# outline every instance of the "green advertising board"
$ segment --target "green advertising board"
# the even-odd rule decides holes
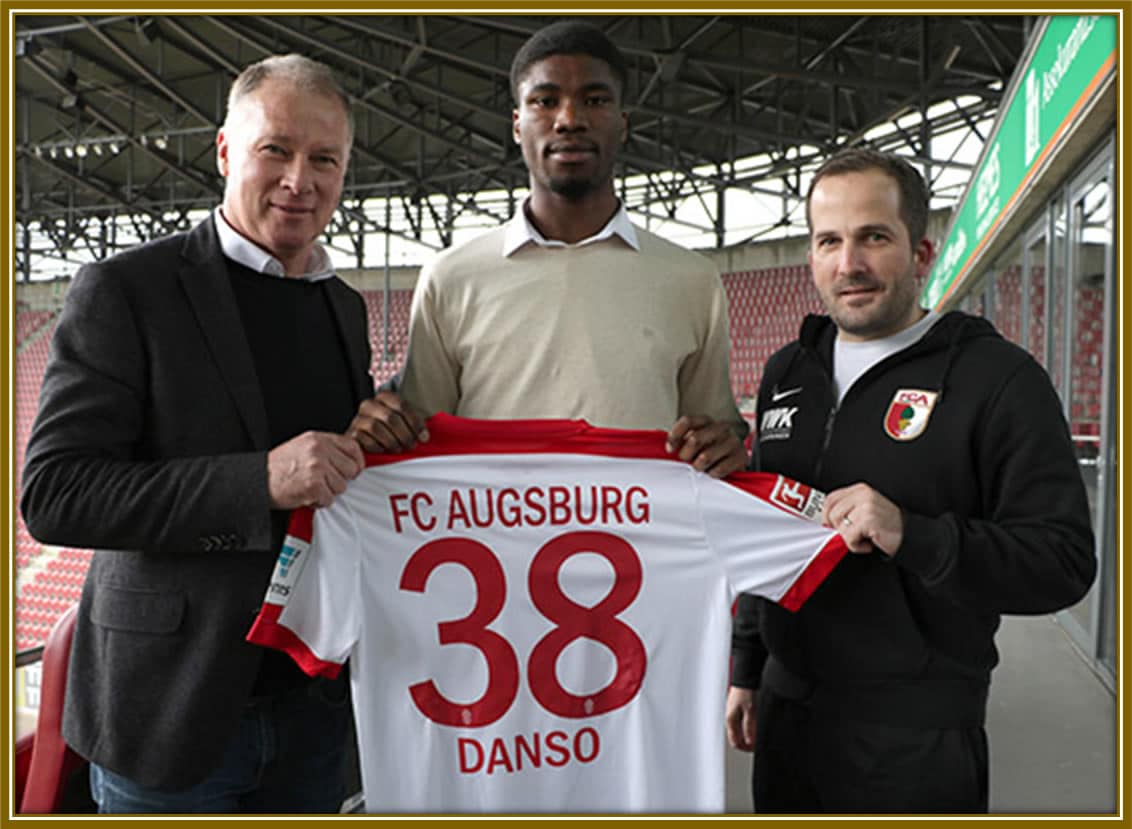
[[[997,228],[1010,215],[1028,184],[1042,171],[1075,122],[1108,79],[1116,73],[1117,19],[1115,15],[1087,16],[1069,15],[1046,18],[1043,29],[1036,34],[1036,43],[1016,71],[995,126],[953,220],[923,292],[922,304],[935,309],[963,283],[980,253],[994,237]]]

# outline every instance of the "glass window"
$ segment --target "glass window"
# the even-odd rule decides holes
[[[1105,291],[1112,241],[1112,204],[1111,181],[1104,175],[1087,180],[1071,197],[1072,229],[1067,286],[1068,355],[1067,374],[1069,390],[1068,403],[1069,423],[1101,550],[1107,546],[1104,536],[1108,510],[1102,491],[1105,486],[1101,448],[1105,358]],[[1095,644],[1098,595],[1104,580],[1100,578],[1089,595],[1068,612]]]
[[[1111,218],[1110,187],[1108,180],[1101,180],[1089,189],[1074,205],[1075,217],[1075,268],[1073,273],[1070,411],[1075,441],[1091,445],[1094,457],[1100,429],[1101,378],[1104,337],[1104,296],[1106,259],[1111,237],[1108,229]]]
[[[1028,330],[1024,344],[1037,360],[1048,369],[1049,365],[1046,336],[1047,326],[1045,300],[1048,288],[1047,281],[1047,253],[1048,247],[1045,232],[1029,242],[1024,261],[1027,311],[1026,316]]]
[[[1000,263],[990,299],[993,304],[992,320],[1000,333],[1006,338],[1016,343],[1022,343],[1022,279],[1021,244],[1015,243],[1000,259]]]
[[[1052,272],[1047,283],[1050,287],[1047,330],[1047,340],[1046,351],[1048,358],[1046,366],[1055,387],[1064,401],[1068,398],[1065,382],[1066,342],[1066,297],[1067,219],[1064,203],[1059,201],[1054,209],[1053,234],[1052,241],[1053,247]]]
[[[967,293],[961,301],[959,305],[960,309],[976,316],[985,316],[987,304],[986,301],[986,295],[988,291],[987,284],[981,278],[979,283]]]

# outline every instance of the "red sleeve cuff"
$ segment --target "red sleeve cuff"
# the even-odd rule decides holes
[[[276,649],[287,653],[308,676],[322,676],[333,679],[337,677],[343,666],[339,663],[324,660],[316,656],[297,634],[278,621],[283,606],[267,603],[262,608],[246,638],[251,643]]]

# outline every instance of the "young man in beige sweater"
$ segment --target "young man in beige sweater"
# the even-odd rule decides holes
[[[364,405],[354,425],[359,440],[369,451],[403,450],[428,437],[421,418],[439,411],[477,418],[582,418],[599,427],[669,429],[669,451],[718,478],[745,467],[746,455],[741,442],[748,429],[734,403],[729,384],[727,298],[711,261],[633,225],[613,188],[613,167],[629,126],[623,104],[626,73],[624,58],[602,31],[584,22],[566,21],[540,29],[517,52],[512,64],[513,134],[530,172],[530,195],[511,222],[441,254],[422,271],[413,299],[407,356],[397,394],[386,390]]]

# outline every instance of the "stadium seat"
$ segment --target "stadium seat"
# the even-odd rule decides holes
[[[17,739],[14,749],[14,797],[16,802],[21,801],[25,788],[30,766],[30,762],[34,741],[34,735],[29,734]]]
[[[806,313],[822,311],[820,301],[809,277],[807,265],[797,265],[769,267],[721,274],[721,279],[727,294],[730,311],[731,383],[733,394],[741,401],[754,397],[765,361],[778,349],[796,337],[798,324]]]
[[[71,606],[58,620],[51,631],[43,652],[40,704],[27,775],[19,812],[25,814],[42,814],[55,812],[58,808],[71,775],[86,762],[64,743],[61,733],[63,708],[71,643],[78,605]]]

